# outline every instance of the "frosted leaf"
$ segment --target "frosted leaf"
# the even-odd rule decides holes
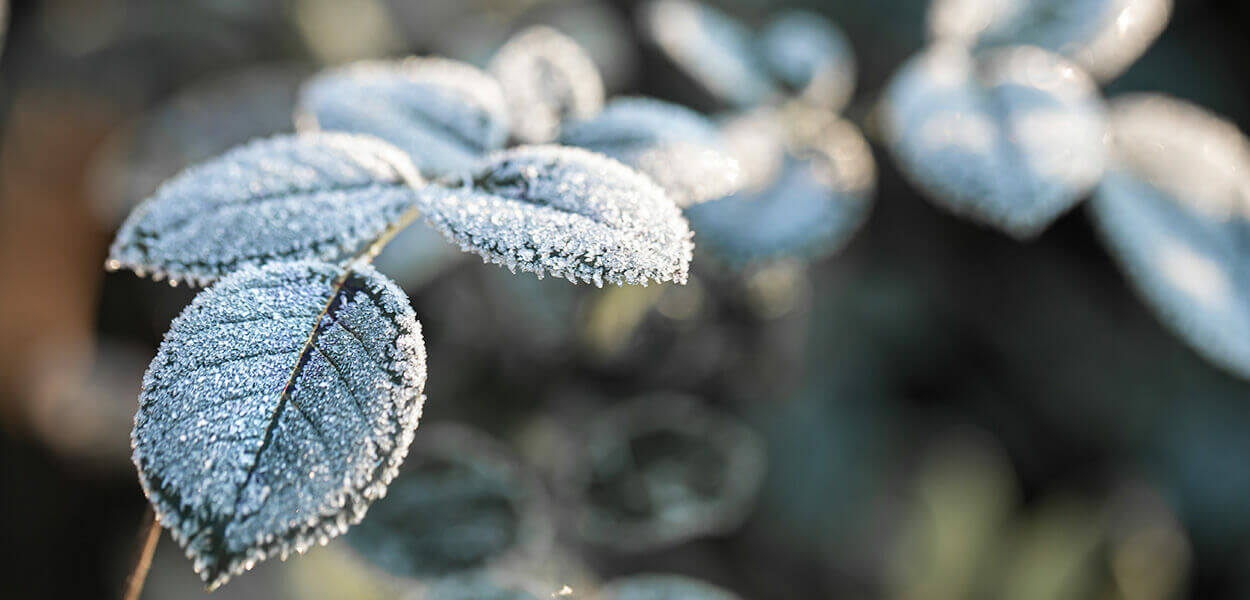
[[[688,225],[678,209],[650,179],[613,160],[581,149],[552,146],[524,146],[497,153],[481,161],[458,187],[427,186],[419,196],[422,216],[465,250],[479,254],[486,260],[515,269],[600,285],[607,282],[621,285],[671,281],[685,283],[693,247]]]
[[[566,124],[560,139],[561,143],[584,148],[609,156],[650,176],[680,207],[726,196],[738,187],[738,163],[727,151],[714,124],[699,114],[685,107],[653,99],[628,97],[613,99],[598,116],[589,120]]]
[[[940,42],[951,42],[978,48],[1018,45],[1031,45],[1062,54],[1102,82],[1114,78],[1140,57],[1166,26],[1172,7],[1172,0],[933,0],[927,17],[930,38]]]
[[[773,184],[781,173],[787,150],[785,133],[780,111],[769,108],[761,108],[726,118],[720,125],[720,134],[726,150],[737,162],[739,168],[738,193],[758,192]]]
[[[1098,231],[1129,279],[1163,323],[1208,360],[1244,378],[1250,378],[1250,281],[1246,277],[1250,254],[1250,141],[1232,124],[1192,104],[1161,95],[1136,95],[1113,101],[1110,116],[1113,140],[1112,165],[1089,205]]]
[[[683,576],[667,574],[640,574],[615,579],[610,581],[599,590],[596,600],[741,600],[738,596],[726,590],[698,580]]]
[[[243,269],[202,293],[176,318],[144,377],[132,436],[133,456],[141,484],[160,521],[194,561],[194,568],[211,590],[266,558],[300,552],[339,534],[362,519],[369,504],[382,496],[405,456],[422,410],[426,363],[420,327],[404,293],[366,264],[353,271],[310,260]]]
[[[711,410],[690,396],[659,394],[612,407],[590,422],[584,437],[586,446],[579,454],[584,462],[578,479],[579,505],[572,511],[578,534],[588,543],[629,553],[673,546],[695,538],[731,531],[740,525],[755,504],[766,465],[764,445],[759,436],[732,417]]]
[[[195,82],[110,137],[91,165],[92,211],[101,223],[111,228],[117,226],[139,202],[153,194],[161,184],[188,166],[207,160],[254,138],[293,132],[292,112],[298,87],[309,70],[285,63],[250,67]]]
[[[794,153],[784,159],[779,177],[759,192],[745,192],[728,198],[690,207],[686,213],[702,249],[711,251],[727,262],[739,266],[759,261],[790,256],[812,258],[831,253],[842,246],[864,221],[870,208],[875,180],[875,166],[868,145],[856,127],[825,112],[827,117],[818,121],[805,120],[801,126],[808,140],[794,140]]]
[[[391,143],[407,153],[420,171],[430,177],[463,169],[485,153],[503,147],[508,133],[508,115],[502,90],[493,78],[471,65],[440,58],[411,58],[401,61],[365,61],[327,70],[309,82],[301,92],[297,126],[301,130],[343,131],[373,135]]]
[[[155,195],[142,203],[121,227],[110,249],[109,268],[128,268],[173,282],[208,283],[246,266],[288,260],[315,259],[342,264],[363,253],[379,235],[411,206],[415,194],[409,183],[421,181],[401,152],[374,139],[343,134],[311,134],[275,137],[240,146],[215,159],[186,170],[160,188]]]
[[[491,567],[503,567],[547,554],[554,530],[546,497],[538,481],[524,473],[505,448],[484,434],[460,425],[441,424],[425,427],[414,442],[406,464],[384,498],[371,509],[368,519],[352,530],[346,538],[353,550],[377,567],[395,576],[419,579],[478,574]]]
[[[577,43],[557,30],[542,26],[534,26],[520,33],[500,48],[491,61],[489,71],[498,79],[508,102],[514,137],[524,143],[539,143],[553,141],[559,132],[561,122],[567,119],[584,119],[592,117],[602,109],[604,100],[604,86],[595,64]]]
[[[736,21],[718,10],[692,0],[653,0],[642,8],[640,18],[642,31],[671,60],[702,87],[719,100],[736,107],[749,107],[764,103],[777,92],[756,53],[752,32]]]
[[[1098,181],[1104,169],[1105,107],[1092,81],[1079,69],[1056,55],[1035,48],[1021,47],[989,51],[975,57],[954,46],[935,46],[906,63],[887,88],[882,118],[888,145],[904,174],[935,201],[955,213],[998,228],[1020,239],[1035,236],[1085,195]]]
[[[856,75],[855,57],[847,38],[834,24],[820,15],[802,10],[785,10],[774,16],[760,32],[758,41],[760,52],[773,75],[790,89],[800,92],[804,99],[836,111],[844,107],[850,99],[854,90]]]

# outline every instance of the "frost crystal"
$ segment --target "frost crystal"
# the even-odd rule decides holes
[[[939,41],[978,47],[994,47],[1012,45],[1030,45],[1063,54],[1099,80],[1112,79],[1135,61],[1164,29],[1171,12],[1172,0],[933,0],[928,16],[930,37]]]
[[[738,183],[738,162],[728,154],[714,124],[694,111],[681,106],[647,98],[615,98],[595,119],[567,124],[560,143],[588,149],[608,156],[646,173],[681,207],[725,196],[736,190]]]
[[[602,109],[604,100],[604,86],[594,62],[574,40],[552,28],[537,25],[522,32],[505,44],[492,59],[489,70],[499,81],[509,105],[514,137],[524,143],[540,143],[552,141],[558,134],[561,122],[567,119],[584,119],[592,117]]]
[[[271,262],[310,259],[343,264],[364,250],[412,204],[415,193],[409,184],[421,181],[404,155],[391,147],[371,138],[341,134],[310,134],[269,138],[238,147],[213,160],[191,168],[171,180],[135,210],[120,229],[112,245],[108,265],[112,269],[126,268],[155,277],[198,284],[211,282],[248,265],[263,265]]]
[[[419,194],[422,216],[466,251],[472,251],[497,264],[538,274],[548,273],[575,282],[630,284],[671,281],[685,283],[693,246],[688,225],[678,209],[650,179],[613,160],[580,149],[551,146],[524,146],[494,154],[480,162],[458,187],[428,186]]]
[[[934,47],[908,62],[888,85],[883,108],[883,122],[888,144],[904,174],[939,203],[951,211],[997,227],[1018,238],[1032,237],[1077,202],[1101,178],[1104,162],[1105,108],[1093,82],[1078,68],[1057,56],[1036,48],[1022,47],[989,51],[974,58],[961,48],[947,45]]]
[[[601,589],[596,597],[600,600],[741,600],[738,596],[726,590],[701,581],[679,575],[659,574],[641,574],[616,579],[609,582]]]
[[[420,328],[404,293],[368,265],[352,271],[320,262],[292,262],[241,270],[199,295],[175,321],[145,375],[132,435],[133,457],[141,483],[161,523],[183,547],[210,590],[268,557],[304,551],[341,533],[362,519],[370,502],[382,496],[404,458],[421,412],[427,363]]]
[[[508,133],[508,115],[502,90],[494,79],[474,66],[450,60],[434,58],[411,58],[401,61],[365,61],[326,71],[309,82],[301,92],[297,127],[301,130],[315,129],[369,134],[390,142],[409,154],[421,173],[431,177],[463,169],[485,153],[503,147]]]
[[[1244,276],[1249,259],[1246,242],[1250,221],[1250,142],[1235,126],[1196,106],[1164,96],[1130,96],[1113,102],[1111,112],[1113,143],[1112,166],[1089,205],[1098,231],[1137,290],[1167,326],[1208,360],[1244,378],[1250,378],[1250,285]]]
[[[786,10],[773,17],[760,33],[758,42],[761,55],[774,75],[789,88],[799,91],[805,99],[834,110],[842,109],[850,99],[855,85],[856,71],[855,58],[850,45],[842,32],[832,23],[820,15],[802,10]]]
[[[470,428],[445,424],[424,427],[413,444],[409,458],[384,498],[375,504],[368,519],[345,537],[354,550],[378,568],[400,577],[419,578],[480,574],[489,567],[505,567],[528,558],[543,557],[549,548],[554,530],[547,499],[538,481],[526,475],[508,453],[489,437]]]

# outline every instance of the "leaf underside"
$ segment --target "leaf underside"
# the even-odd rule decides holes
[[[166,183],[127,218],[112,244],[108,266],[199,285],[209,283],[246,266],[261,266],[272,262],[315,259],[342,265],[362,253],[412,205],[415,193],[409,184],[420,180],[402,153],[374,139],[340,134],[314,134],[273,137],[241,146],[213,160],[191,168]]]
[[[419,195],[421,215],[466,251],[474,252],[487,260],[510,268],[600,285],[607,282],[621,285],[671,281],[685,283],[693,247],[689,227],[679,210],[650,179],[609,158],[579,149],[550,146],[525,146],[493,154],[479,163],[460,187],[427,186]]]
[[[132,436],[133,456],[142,486],[162,523],[182,546],[211,590],[268,557],[299,552],[344,532],[349,525],[359,522],[370,502],[383,495],[406,453],[421,412],[426,366],[421,330],[403,292],[369,266],[352,271],[321,262],[298,262],[243,269],[198,296],[173,324],[144,378]]]

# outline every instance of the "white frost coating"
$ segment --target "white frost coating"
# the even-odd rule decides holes
[[[1089,206],[1099,233],[1136,289],[1165,325],[1208,360],[1241,377],[1250,379],[1250,280],[1246,276],[1250,250],[1250,142],[1234,125],[1196,106],[1162,95],[1135,95],[1112,102],[1113,163]]]
[[[839,249],[864,222],[871,207],[875,176],[875,165],[867,143],[855,127],[846,121],[830,117],[828,122],[784,160],[779,177],[760,192],[745,193],[687,208],[686,214],[702,249],[710,251],[729,264],[739,266],[770,259],[794,256],[811,259],[830,254]]]
[[[604,101],[604,84],[593,61],[573,39],[550,27],[534,26],[516,35],[497,51],[488,68],[500,83],[509,105],[513,137],[527,144],[550,142],[558,135],[561,122],[567,119],[586,119],[592,117],[602,109]]]
[[[739,170],[737,162],[728,152],[714,124],[704,117],[686,107],[648,98],[626,97],[612,100],[598,116],[589,120],[567,124],[560,138],[561,143],[588,149],[618,160],[650,176],[678,206],[684,207],[729,195],[739,186]]]
[[[808,11],[791,9],[778,13],[761,29],[758,40],[760,52],[774,76],[787,86],[798,91],[804,99],[835,111],[843,109],[854,91],[857,70],[853,51],[844,34],[831,22],[820,15]]]
[[[343,134],[306,134],[273,137],[249,143],[187,170],[160,187],[154,196],[143,202],[121,226],[110,250],[109,269],[129,268],[139,274],[199,285],[209,283],[249,265],[262,265],[277,261],[314,259],[343,264],[361,253],[410,206],[415,194],[409,184],[422,181],[402,152],[373,138]]]
[[[930,49],[906,63],[887,88],[882,113],[887,142],[904,175],[945,208],[1023,239],[1036,235],[1084,196],[1099,181],[1105,164],[1106,109],[1092,80],[1079,69],[1062,58],[1040,49],[1028,47],[997,49],[973,57],[960,47],[941,45]]]
[[[698,580],[684,576],[668,574],[640,574],[615,579],[610,581],[601,588],[596,596],[596,600],[741,600],[740,597],[726,590]]]
[[[174,322],[144,377],[132,435],[133,457],[144,490],[162,524],[181,545],[210,590],[268,557],[300,552],[340,534],[362,519],[369,504],[383,495],[403,460],[422,411],[426,361],[421,331],[405,294],[368,265],[351,272],[333,265],[309,261],[245,268],[200,294]]]
[[[679,210],[651,180],[616,161],[585,150],[553,146],[524,146],[497,153],[482,160],[462,182],[450,182],[451,187],[427,186],[419,196],[421,215],[466,251],[477,253],[487,260],[510,268],[601,285],[606,281],[620,285],[652,282],[685,282],[693,248],[689,227]]]
[[[979,48],[1015,45],[1031,45],[1062,54],[1081,66],[1095,78],[1104,81],[1114,78],[1140,57],[1166,26],[1172,7],[1172,0],[934,0],[929,9],[928,26],[930,37],[939,42],[952,42]]]
[[[400,61],[365,61],[327,70],[312,80],[302,89],[296,123],[299,130],[315,129],[369,134],[390,142],[409,154],[413,162],[424,175],[431,177],[463,169],[485,153],[502,148],[508,135],[508,111],[500,85],[490,76],[473,66],[455,61],[436,58],[411,58]]]
[[[776,94],[773,84],[756,54],[752,33],[739,23],[720,11],[692,0],[653,0],[640,11],[640,28],[671,60],[705,89],[720,100],[737,107],[749,107],[763,103]]]

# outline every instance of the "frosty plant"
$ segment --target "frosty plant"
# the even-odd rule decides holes
[[[329,70],[304,86],[297,118],[299,133],[254,141],[176,175],[134,211],[118,232],[106,266],[178,284],[209,286],[175,320],[144,377],[132,436],[133,460],[159,523],[170,530],[211,590],[269,557],[304,551],[360,522],[371,502],[381,497],[404,459],[422,409],[426,364],[421,328],[405,294],[369,262],[398,232],[423,220],[462,248],[509,268],[599,285],[685,281],[693,247],[690,230],[673,197],[691,202],[728,192],[737,164],[717,153],[715,140],[624,135],[614,120],[578,127],[579,135],[600,150],[651,169],[650,175],[590,150],[551,145],[504,147],[509,137],[542,144],[556,138],[567,115],[593,123],[603,100],[598,76],[576,46],[557,32],[545,29],[527,32],[499,52],[508,96],[495,76],[460,63],[435,58],[363,63]],[[700,186],[681,177],[682,150],[699,166]],[[665,105],[666,118],[698,122],[703,117]]]

